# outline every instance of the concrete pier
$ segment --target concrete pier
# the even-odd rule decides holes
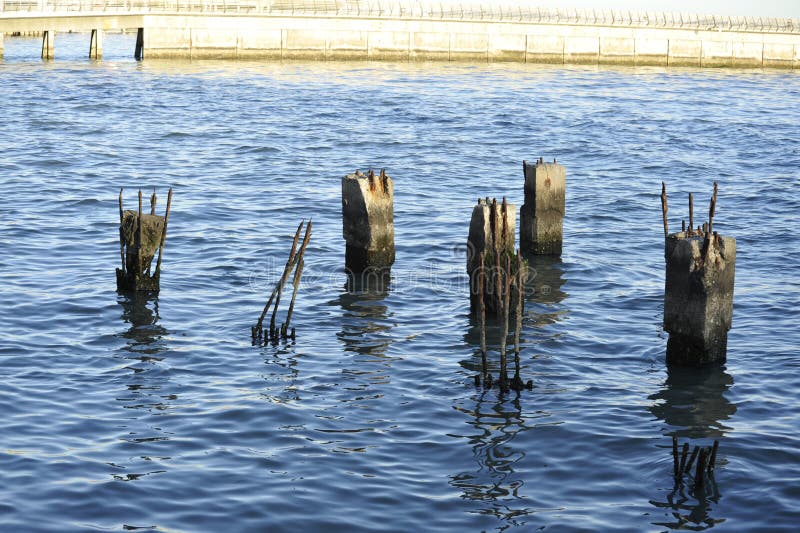
[[[522,253],[526,255],[560,255],[562,251],[563,221],[565,210],[565,168],[554,160],[553,163],[545,163],[541,158],[533,164],[523,161],[525,202],[521,209],[520,246]]]
[[[486,315],[497,316],[503,308],[496,282],[505,257],[514,256],[516,223],[516,208],[514,204],[507,203],[504,198],[502,203],[487,198],[479,200],[472,213],[467,246],[467,270],[470,282],[470,308],[473,313],[478,312],[480,295],[478,274],[481,264],[481,255],[485,253],[485,281],[483,291]]]
[[[92,59],[98,60],[102,58],[103,50],[103,29],[92,29],[90,35],[90,43],[89,58]]]
[[[398,0],[373,1],[367,0],[294,0],[290,2],[263,0],[218,3],[207,0],[182,4],[156,2],[96,4],[76,4],[70,0],[48,0],[38,3],[0,3],[0,32],[27,32],[53,28],[58,31],[78,31],[144,28],[142,43],[136,55],[151,58],[239,58],[339,60],[463,61],[478,62],[513,61],[535,63],[576,64],[597,64],[800,69],[800,22],[795,20],[598,10],[570,10],[537,8],[522,0],[476,3]]]
[[[382,169],[377,176],[371,169],[367,174],[358,171],[342,178],[342,196],[343,236],[346,242],[345,264],[348,274],[375,273],[388,273],[395,259],[393,204],[394,187],[393,181]]]

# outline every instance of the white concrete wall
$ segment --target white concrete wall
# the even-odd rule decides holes
[[[54,29],[58,31],[144,27],[145,58],[253,58],[282,59],[444,61],[513,61],[537,63],[566,63],[725,67],[767,67],[800,69],[800,34],[610,26],[598,26],[513,22],[306,16],[191,14],[151,14],[107,15],[94,14],[85,16],[18,16],[0,19],[0,32]]]
[[[794,34],[590,26],[550,25],[513,22],[471,22],[431,20],[254,16],[144,15],[145,57],[239,58],[314,59],[331,60],[340,59],[436,61],[512,61],[550,63],[656,65],[672,66],[800,68],[800,35]]]

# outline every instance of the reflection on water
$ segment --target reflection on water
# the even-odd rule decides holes
[[[668,425],[676,429],[675,433],[680,438],[718,438],[731,429],[722,423],[736,412],[736,407],[724,395],[733,384],[733,377],[720,366],[711,366],[699,368],[687,368],[670,365],[667,369],[667,377],[660,391],[648,397],[655,402],[648,408],[656,418],[662,420]]]
[[[384,278],[379,279],[371,277],[365,278],[349,276],[345,287],[346,291],[340,294],[336,302],[344,311],[342,318],[342,330],[336,335],[343,344],[346,352],[354,352],[358,354],[381,357],[385,355],[388,348],[393,341],[391,334],[392,326],[388,319],[392,316],[384,302],[389,292],[390,286]]]
[[[535,313],[526,312],[528,319],[538,326],[552,324],[558,321],[565,312],[557,307],[568,295],[561,290],[564,283],[564,268],[560,257],[554,256],[544,256],[530,255],[525,257],[528,262],[528,276],[525,284],[526,288],[527,301],[546,305],[537,309]]]
[[[669,435],[676,434],[681,442],[688,437],[691,447],[711,444],[708,439],[721,437],[730,429],[722,423],[736,413],[736,406],[726,399],[725,394],[733,384],[733,377],[725,371],[724,367],[714,365],[700,368],[690,368],[671,365],[667,367],[667,377],[660,391],[648,397],[655,402],[649,408],[652,414],[670,426]],[[691,477],[684,477],[660,500],[650,500],[650,504],[666,511],[670,518],[665,521],[654,522],[655,525],[671,529],[706,530],[726,519],[711,517],[722,497],[712,475],[703,487],[695,488]],[[704,439],[694,443],[691,439]]]
[[[524,459],[526,452],[518,446],[512,446],[516,437],[528,429],[522,413],[518,394],[512,394],[512,398],[505,402],[498,402],[492,392],[480,395],[473,410],[457,406],[456,409],[470,416],[469,424],[476,432],[468,437],[476,467],[473,471],[463,472],[450,476],[450,484],[462,491],[464,498],[476,502],[479,513],[496,517],[504,523],[498,529],[502,531],[513,526],[522,525],[518,519],[534,512],[528,505],[531,500],[520,493],[524,483],[524,476],[515,472],[514,465]]]
[[[107,463],[121,472],[111,475],[117,481],[134,481],[151,474],[163,473],[167,470],[158,466],[171,457],[154,454],[156,443],[169,440],[172,435],[164,426],[161,416],[167,414],[178,396],[172,393],[168,369],[164,368],[162,354],[168,349],[165,339],[169,332],[159,324],[158,300],[156,295],[136,293],[120,297],[119,303],[122,308],[121,320],[130,326],[119,335],[127,341],[122,350],[120,357],[127,361],[125,369],[131,372],[122,378],[125,388],[116,398],[131,413],[120,427],[123,447],[131,451],[131,465]],[[130,469],[140,470],[138,472],[122,472]]]
[[[157,355],[167,349],[162,338],[169,332],[157,323],[160,318],[158,310],[158,299],[155,295],[134,293],[130,295],[123,295],[118,302],[122,308],[122,321],[131,326],[119,336],[129,341],[122,349],[128,353],[125,357],[142,361],[153,360],[160,360]]]
[[[528,263],[528,276],[526,282],[526,292],[529,298],[534,297],[536,301],[549,304],[559,304],[567,295],[562,291],[564,270],[561,258],[557,256],[526,255],[525,259]]]
[[[650,500],[651,505],[664,510],[669,514],[671,520],[653,522],[653,525],[673,529],[700,531],[708,529],[719,523],[725,522],[724,518],[714,518],[710,515],[719,502],[721,497],[715,483],[707,483],[704,493],[696,493],[690,483],[688,487],[682,484],[674,488],[667,496],[665,502]]]

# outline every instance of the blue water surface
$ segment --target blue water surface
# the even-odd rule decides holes
[[[484,531],[795,531],[800,519],[800,334],[796,328],[800,303],[798,217],[800,210],[800,79],[795,72],[640,68],[557,67],[513,64],[449,64],[133,61],[133,35],[107,35],[104,61],[88,61],[88,35],[58,35],[55,61],[41,62],[37,38],[6,38],[0,78],[0,528],[4,531]],[[473,204],[486,195],[523,204],[522,159],[555,158],[568,169],[563,258],[537,259],[521,335],[523,376],[535,389],[502,396],[471,385],[480,363],[478,331],[469,316],[464,245]],[[672,228],[688,217],[686,194],[695,193],[696,212],[704,216],[715,179],[720,185],[714,229],[737,238],[735,307],[726,365],[700,370],[667,369],[662,321],[664,276],[660,181],[667,181]],[[385,167],[395,181],[396,262],[388,291],[350,292],[345,287],[340,178],[348,172]],[[117,193],[124,186],[126,207],[134,208],[136,191],[157,189],[161,211],[168,186],[175,187],[159,297],[133,298],[116,294],[114,269],[119,262]],[[314,228],[294,317],[297,342],[253,347],[249,332],[281,270],[297,223],[313,216]],[[696,446],[720,440],[715,483],[702,491],[673,483],[672,434]],[[496,374],[499,328],[489,327],[490,358]]]

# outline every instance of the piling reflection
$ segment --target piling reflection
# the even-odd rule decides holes
[[[719,438],[731,429],[723,424],[736,412],[736,406],[726,399],[725,394],[733,384],[733,377],[725,371],[724,367],[713,365],[698,368],[682,367],[670,365],[667,369],[667,377],[661,389],[648,398],[653,401],[649,409],[653,415],[675,429],[674,433],[680,437],[697,438]]]
[[[515,472],[515,465],[526,457],[526,451],[513,443],[517,436],[529,429],[523,416],[518,393],[512,392],[508,402],[498,402],[494,391],[481,394],[473,410],[457,406],[456,409],[468,415],[472,419],[468,422],[474,431],[469,440],[476,469],[450,476],[449,484],[462,491],[464,498],[478,503],[478,512],[495,517],[503,523],[497,529],[502,530],[523,524],[525,516],[535,512],[528,506],[531,500],[520,493],[524,483],[524,476]]]
[[[725,518],[712,518],[712,512],[721,498],[716,484],[712,484],[707,491],[699,494],[683,485],[676,486],[666,497],[665,501],[650,500],[651,505],[665,511],[669,517],[662,521],[654,521],[653,525],[669,529],[700,531],[708,529],[725,521]]]
[[[667,367],[667,377],[661,389],[648,398],[653,401],[649,409],[656,418],[664,421],[669,428],[669,435],[675,434],[680,438],[687,438],[692,445],[710,445],[709,439],[718,439],[731,429],[723,424],[736,412],[736,406],[726,399],[725,394],[733,384],[733,378],[723,367],[715,365],[697,368],[671,366]],[[712,515],[721,498],[719,486],[712,474],[705,484],[699,487],[694,484],[691,477],[680,476],[674,483],[673,488],[658,499],[650,500],[650,504],[666,513],[666,520],[653,522],[656,526],[674,529],[705,530],[726,520]]]
[[[119,356],[126,361],[125,369],[131,372],[122,377],[124,391],[116,397],[125,409],[133,411],[126,417],[120,438],[128,456],[135,456],[130,464],[107,463],[120,471],[111,475],[115,480],[132,481],[151,474],[162,473],[166,469],[158,467],[171,457],[152,453],[159,449],[154,443],[170,440],[171,434],[161,422],[152,419],[166,414],[178,397],[170,391],[170,379],[162,365],[164,352],[168,349],[166,338],[168,332],[159,322],[158,297],[144,292],[121,296],[118,302],[122,309],[121,319],[129,327],[118,336],[126,340]],[[135,446],[136,451],[132,453],[130,446]]]
[[[528,304],[533,303],[544,304],[544,306],[539,306],[534,314],[526,312],[528,320],[533,320],[535,325],[544,325],[556,323],[565,312],[558,305],[568,296],[562,289],[565,282],[564,277],[564,268],[560,257],[552,256],[529,255],[525,257],[528,264],[528,275],[526,283],[526,300]]]
[[[127,344],[122,348],[128,358],[142,361],[153,360],[160,360],[157,355],[167,349],[162,339],[168,334],[167,330],[157,323],[160,318],[158,308],[158,297],[149,293],[135,293],[128,295],[122,295],[118,302],[122,308],[122,313],[121,317],[124,323],[129,324],[128,329],[119,335],[127,340]]]
[[[392,326],[389,320],[392,316],[389,312],[384,300],[388,296],[391,284],[390,278],[384,275],[366,276],[355,276],[349,275],[344,292],[340,294],[337,303],[344,311],[342,318],[342,331],[336,335],[344,346],[344,351],[371,356],[384,356],[392,342],[391,332]]]

